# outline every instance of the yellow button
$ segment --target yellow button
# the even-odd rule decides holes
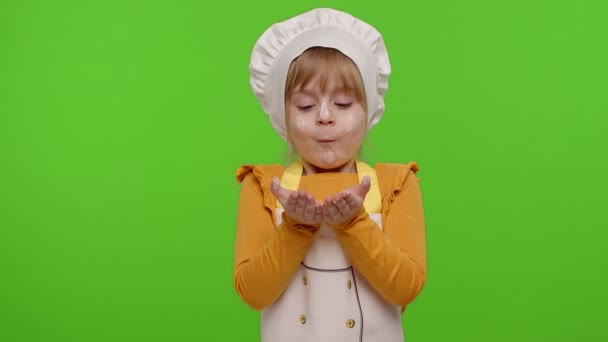
[[[302,281],[304,285],[307,285],[307,280],[306,276],[302,276]]]
[[[301,324],[305,324],[306,322],[306,317],[303,313],[300,317],[300,320]]]
[[[347,283],[347,288],[350,289],[351,289],[352,285],[351,280],[348,280]]]
[[[349,328],[353,328],[355,325],[355,321],[352,319],[348,319],[346,322],[346,326]]]

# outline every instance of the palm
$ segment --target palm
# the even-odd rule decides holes
[[[370,178],[365,176],[361,183],[352,187],[346,189],[328,198],[322,203],[317,202],[313,195],[303,190],[294,191],[288,190],[280,186],[279,180],[275,178],[271,185],[271,191],[283,207],[285,211],[291,218],[308,225],[317,225],[324,221],[330,224],[335,224],[343,222],[351,217],[361,210],[366,195],[370,188]]]
[[[370,179],[366,175],[360,184],[349,188],[333,196],[327,198],[323,203],[322,209],[324,221],[330,224],[336,224],[341,223],[352,217],[361,210],[365,198],[370,188]]]
[[[288,215],[295,220],[307,225],[315,225],[319,224],[323,221],[323,217],[321,208],[321,204],[316,201],[313,195],[303,190],[294,191],[288,190],[280,186],[278,179],[274,179],[271,185],[271,191],[281,204]]]

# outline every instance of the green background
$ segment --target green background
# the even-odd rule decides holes
[[[267,1],[33,1],[0,1],[0,341],[257,341],[259,314],[243,304],[232,288],[232,259],[238,191],[233,172],[243,163],[280,163],[286,150],[248,87],[248,64],[252,46],[267,26],[317,6],[345,10],[377,27],[384,35],[393,67],[384,120],[369,134],[368,163],[418,161],[427,222],[428,279],[426,288],[403,316],[408,341],[602,341],[608,338],[604,325],[608,316],[606,233],[608,74],[608,6],[605,1]]]

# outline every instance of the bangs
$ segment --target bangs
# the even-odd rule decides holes
[[[333,79],[337,80],[337,88],[344,91],[354,94],[359,102],[366,108],[365,94],[363,83],[358,69],[354,62],[335,48],[314,47],[307,50],[294,60],[291,64],[288,72],[285,90],[285,100],[287,101],[291,95],[295,90],[305,88],[314,80],[321,91],[325,91],[329,80]]]

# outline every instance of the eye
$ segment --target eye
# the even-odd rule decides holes
[[[340,108],[344,109],[349,108],[352,104],[352,102],[348,103],[336,103],[334,104]]]
[[[315,106],[313,105],[308,105],[304,106],[297,106],[298,109],[302,111],[307,111],[311,109],[311,108]]]

